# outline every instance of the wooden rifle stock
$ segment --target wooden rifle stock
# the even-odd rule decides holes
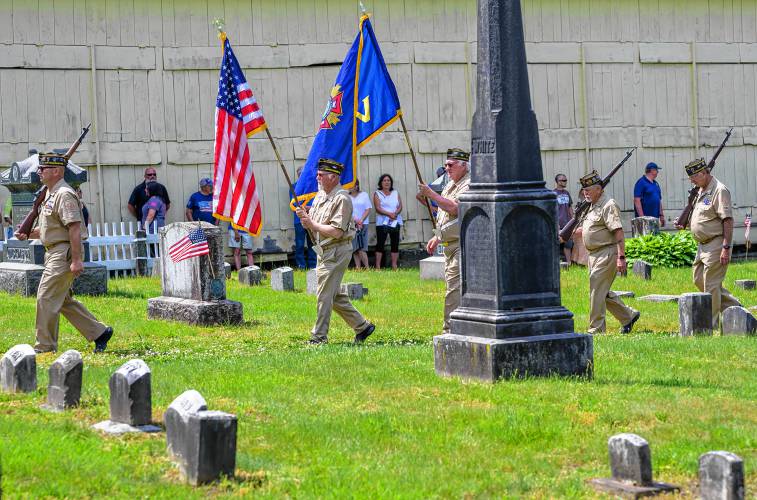
[[[573,218],[560,230],[559,235],[560,239],[564,242],[568,241],[572,236],[578,224],[590,207],[590,203],[584,199],[577,203]],[[611,179],[632,155],[637,148],[635,147],[626,153],[625,157],[602,179],[601,184],[602,188],[606,187]]]
[[[684,228],[689,225],[691,214],[693,210],[693,206],[699,193],[699,188],[695,186],[689,192],[688,202],[677,219],[675,220],[674,225]],[[721,144],[711,159],[707,166],[707,170],[710,171],[714,168],[716,160],[724,148],[732,133],[733,128],[730,128]]]
[[[37,217],[38,215],[39,208],[45,199],[47,192],[46,186],[43,186],[37,193],[31,210],[20,224],[17,233],[21,234],[30,235]],[[87,127],[83,128],[80,136],[70,147],[65,155],[64,155],[67,160],[72,157],[89,131],[91,124],[91,122]]]

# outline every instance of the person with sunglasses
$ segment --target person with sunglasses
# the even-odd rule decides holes
[[[157,182],[157,170],[153,167],[146,167],[144,174],[144,181],[136,186],[133,190],[128,201],[127,207],[132,216],[138,220],[142,220],[142,207],[146,204],[150,197],[145,190],[148,183],[153,183],[157,184],[157,194],[165,204],[166,212],[170,207],[171,202],[167,190],[164,185]]]
[[[566,175],[560,173],[555,176],[555,186],[554,191],[557,196],[558,223],[560,231],[574,216],[572,206],[572,199],[570,193],[567,189],[568,180]],[[560,248],[568,265],[572,263],[571,256],[574,243],[572,239],[560,244]]]

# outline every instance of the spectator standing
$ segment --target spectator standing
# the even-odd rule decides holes
[[[399,251],[400,228],[403,222],[400,213],[402,209],[402,203],[400,195],[393,187],[393,178],[388,174],[382,174],[378,182],[378,189],[373,196],[373,204],[376,211],[376,230],[377,238],[375,264],[377,270],[381,268],[385,242],[388,236],[390,240],[391,260],[392,269],[397,270]]]
[[[572,207],[573,202],[569,191],[566,189],[568,181],[566,174],[557,174],[555,177],[555,186],[554,191],[557,197],[558,219],[558,225],[560,230],[573,218],[574,214]],[[572,261],[571,257],[573,245],[573,240],[572,239],[560,243],[560,248],[568,265],[570,265]]]
[[[233,253],[236,269],[238,272],[241,268],[241,250],[244,249],[247,257],[247,265],[250,266],[254,265],[253,244],[251,235],[247,232],[236,228],[229,224],[229,247],[233,249]]]
[[[146,185],[150,182],[155,182],[158,186],[159,192],[158,194],[162,199],[165,204],[166,210],[170,209],[170,200],[166,187],[157,182],[157,172],[154,167],[147,167],[144,173],[144,181],[136,186],[133,190],[128,201],[127,207],[132,216],[139,220],[142,220],[142,208],[149,198],[146,192]]]
[[[372,205],[369,195],[365,192],[361,192],[359,182],[357,179],[354,186],[350,191],[350,195],[352,199],[353,209],[353,219],[357,230],[352,242],[353,250],[353,259],[357,270],[362,268],[369,269],[367,252],[368,248],[368,229],[370,222],[370,213]]]
[[[202,178],[199,182],[199,190],[191,195],[186,206],[185,215],[187,221],[203,221],[217,226],[218,221],[213,216],[213,181],[209,178]]]
[[[157,228],[165,227],[165,215],[167,208],[166,203],[160,195],[162,186],[155,182],[148,182],[145,187],[145,191],[148,198],[146,202],[142,207],[142,223],[144,228],[149,232],[151,226],[153,221],[157,221]]]
[[[655,162],[649,162],[645,168],[645,174],[636,183],[634,189],[634,199],[635,217],[641,217],[645,216],[658,218],[662,228],[665,224],[662,202],[661,189],[656,179],[661,168]]]
[[[88,209],[84,203],[82,197],[83,199],[83,194],[81,188],[77,186],[76,193],[81,203],[82,213],[84,226],[88,228],[89,222],[89,213]]]

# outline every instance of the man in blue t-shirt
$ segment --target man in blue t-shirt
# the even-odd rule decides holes
[[[209,178],[202,178],[199,183],[200,191],[193,193],[189,199],[186,207],[185,216],[188,221],[202,221],[217,225],[217,221],[213,216],[213,181]]]
[[[661,188],[655,179],[658,175],[658,171],[662,168],[653,162],[649,162],[645,168],[645,175],[640,178],[636,183],[634,189],[634,198],[635,216],[640,217],[645,216],[658,218],[660,222],[661,227],[665,225],[664,213],[662,203]]]

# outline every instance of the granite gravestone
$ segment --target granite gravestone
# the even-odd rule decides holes
[[[612,479],[594,479],[590,481],[598,490],[607,491],[618,495],[636,498],[644,496],[651,496],[663,493],[677,492],[679,488],[673,485],[653,481],[651,453],[648,442],[639,436],[634,434],[626,433],[613,436],[608,440],[608,448]]]
[[[271,270],[271,281],[270,279],[271,288],[276,291],[294,291],[294,277],[293,268],[286,266]]]
[[[243,268],[239,270],[238,275],[238,279],[241,284],[249,286],[253,286],[260,285],[262,281],[263,277],[262,271],[259,266],[252,265]]]
[[[735,280],[734,283],[736,287],[741,288],[745,290],[754,290],[757,286],[757,280],[746,279],[743,279],[739,280]]]
[[[631,223],[632,237],[636,237],[651,234],[658,234],[660,231],[660,223],[659,219],[655,217],[645,216],[641,217],[632,218]]]
[[[24,392],[26,393],[36,391],[37,387],[36,362],[36,355],[33,347],[27,344],[21,344],[15,346],[6,352],[0,360],[0,386],[3,391],[12,393],[19,392]]]
[[[743,500],[745,496],[745,484],[743,460],[735,454],[725,451],[713,451],[702,455],[699,459],[699,479],[700,499],[705,500]]]
[[[712,306],[712,298],[710,293],[686,293],[681,295],[678,302],[679,310],[680,336],[705,335],[712,335],[713,329]]]
[[[223,476],[234,477],[236,450],[237,416],[218,411],[208,411],[206,402],[197,391],[189,390],[178,397],[169,407],[164,416],[169,454],[178,464],[183,476],[191,484],[196,485],[216,481]]]
[[[152,419],[151,390],[151,372],[147,364],[142,359],[133,359],[122,365],[111,377],[109,382],[110,396],[110,417],[111,422],[127,424],[134,427],[150,424]]]
[[[721,327],[722,331],[722,335],[748,335],[752,336],[757,335],[757,320],[746,308],[739,306],[732,306],[725,309],[723,313]]]
[[[574,333],[573,314],[561,305],[556,195],[545,187],[541,162],[537,122],[531,107],[520,2],[509,0],[478,0],[477,106],[472,127],[470,190],[460,196],[459,217],[461,224],[461,307],[451,313],[451,333],[434,337],[436,374],[494,381],[502,377],[556,375],[591,376],[593,363],[593,338],[589,335]]]
[[[35,296],[44,270],[45,249],[40,240],[23,240],[11,239],[3,245],[3,256],[0,265],[0,290],[25,296]],[[31,209],[37,192],[42,186],[37,170],[39,163],[37,153],[24,160],[13,163],[10,169],[0,173],[0,184],[10,190],[13,210],[14,226],[20,223]],[[84,272],[75,279],[72,286],[75,295],[103,295],[107,293],[108,271],[104,265],[90,262],[89,247],[85,240],[83,254]],[[87,181],[87,172],[69,161],[64,176],[65,181],[74,188]]]
[[[306,277],[306,282],[307,284],[306,289],[306,293],[310,295],[317,295],[318,284],[317,281],[317,273],[315,269],[307,270]]]
[[[82,385],[83,365],[83,361],[80,353],[75,350],[68,350],[55,360],[49,369],[49,377],[47,399],[47,406],[54,410],[59,411],[79,405]]]
[[[652,272],[653,266],[650,264],[642,260],[637,260],[633,262],[632,270],[633,274],[645,280],[652,280]]]
[[[367,294],[368,290],[367,288],[363,287],[362,283],[357,283],[349,282],[341,284],[340,293],[347,295],[350,300],[361,300]]]
[[[168,225],[160,229],[160,264],[162,284],[162,296],[148,299],[147,313],[149,319],[165,319],[206,326],[221,324],[240,324],[243,320],[243,308],[241,303],[226,299],[226,280],[223,257],[223,235],[221,229],[216,226],[203,222],[181,222]],[[172,245],[189,236],[191,231],[202,229],[209,248],[209,254],[192,257],[176,262],[171,259],[168,250]]]

